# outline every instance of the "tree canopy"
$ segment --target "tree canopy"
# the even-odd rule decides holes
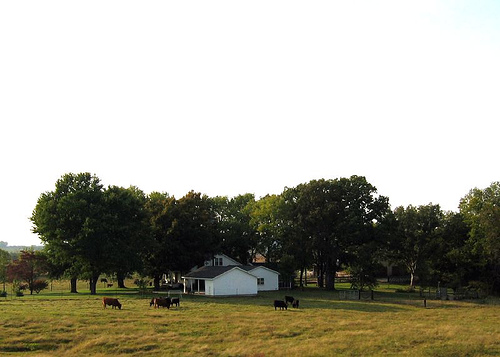
[[[71,278],[76,290],[76,279],[90,280],[91,293],[95,293],[97,280],[100,274],[114,275],[119,281],[133,272],[153,278],[155,287],[159,288],[161,277],[168,272],[185,272],[209,259],[216,253],[224,253],[246,264],[259,257],[280,271],[282,279],[293,281],[297,270],[301,286],[305,281],[306,271],[313,270],[321,288],[334,289],[336,273],[344,269],[350,274],[353,287],[360,289],[375,287],[382,261],[401,263],[410,277],[410,287],[418,280],[421,286],[441,282],[455,288],[461,288],[477,280],[490,286],[491,290],[498,293],[500,289],[500,183],[496,182],[486,189],[473,189],[461,201],[459,213],[443,212],[437,204],[401,207],[391,211],[388,198],[378,194],[377,189],[362,176],[345,178],[312,180],[293,187],[286,187],[281,194],[258,198],[248,193],[229,198],[223,196],[211,197],[192,191],[178,199],[166,193],[153,192],[147,195],[136,187],[123,188],[116,186],[103,187],[98,177],[89,173],[64,174],[56,183],[55,190],[41,194],[31,217],[33,228],[43,242],[49,272],[52,277],[65,276]]]

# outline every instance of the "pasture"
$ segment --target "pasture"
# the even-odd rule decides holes
[[[74,295],[50,291],[34,296],[0,298],[0,355],[24,353],[40,356],[90,355],[181,356],[373,356],[381,355],[434,356],[500,356],[500,305],[498,300],[458,301],[428,300],[426,309],[417,294],[397,294],[387,287],[376,292],[374,300],[339,300],[339,292],[327,292],[312,288],[301,291],[284,291],[260,294],[256,297],[210,298],[195,296],[182,296],[180,307],[154,309],[148,305],[152,295],[140,295],[133,289],[121,290],[101,289],[96,297],[83,290],[80,294]],[[273,299],[283,299],[285,295],[291,295],[300,300],[300,309],[274,310]],[[117,297],[123,305],[121,310],[102,307],[102,296]]]

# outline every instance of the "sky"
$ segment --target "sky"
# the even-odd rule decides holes
[[[500,122],[500,1],[402,1],[398,0],[376,1],[126,1],[4,1],[0,2],[0,195],[0,240],[13,245],[38,245],[41,241],[32,233],[29,218],[41,193],[54,190],[56,181],[66,173],[89,172],[98,176],[104,185],[137,186],[145,192],[166,192],[179,198],[191,190],[213,196],[230,196],[253,192],[257,198],[315,179],[363,176],[383,195],[389,197],[391,207],[439,203],[443,209],[457,211],[460,199],[475,187],[483,188],[500,179],[498,137]]]

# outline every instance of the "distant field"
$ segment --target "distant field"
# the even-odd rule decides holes
[[[202,356],[326,356],[394,355],[421,356],[500,356],[500,304],[497,299],[469,302],[428,300],[426,309],[417,294],[396,294],[392,286],[381,287],[375,294],[375,300],[339,300],[339,292],[328,292],[312,288],[301,291],[263,293],[256,297],[218,298],[182,296],[180,308],[154,310],[149,307],[150,296],[141,296],[134,290],[100,289],[98,297],[89,295],[82,284],[80,294],[72,295],[62,290],[46,291],[37,296],[0,298],[0,355],[18,353],[53,356],[73,355]],[[286,293],[300,299],[300,308],[276,312],[271,304],[274,299],[282,299]],[[122,310],[102,309],[101,296],[117,296],[123,304]]]

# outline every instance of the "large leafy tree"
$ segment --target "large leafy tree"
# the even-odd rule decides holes
[[[104,201],[103,220],[105,239],[109,243],[110,247],[106,259],[108,264],[107,273],[116,274],[119,288],[125,288],[124,281],[125,276],[135,271],[140,271],[142,264],[142,252],[145,251],[150,244],[150,236],[146,218],[145,206],[146,198],[144,193],[136,187],[123,188],[116,186],[110,186],[104,192]]]
[[[341,264],[348,264],[353,255],[354,248],[372,238],[373,224],[380,221],[388,211],[388,201],[386,197],[376,195],[376,188],[367,182],[365,178],[360,176],[352,176],[348,178],[343,178],[332,180],[313,180],[306,184],[302,184],[293,189],[290,194],[285,190],[284,195],[291,214],[289,221],[293,222],[294,230],[297,234],[297,238],[294,244],[298,244],[298,248],[311,246],[315,263],[319,273],[320,285],[324,274],[327,289],[335,289],[335,275]]]
[[[250,207],[255,201],[254,194],[246,194],[237,196],[232,198],[222,197],[216,197],[211,199],[217,223],[218,238],[220,241],[220,248],[221,252],[234,258],[244,264],[250,262],[255,254],[256,237],[256,233],[250,222]]]
[[[174,213],[174,217],[168,239],[168,270],[186,272],[195,265],[202,265],[205,260],[217,252],[220,244],[218,240],[219,236],[217,232],[217,222],[211,201],[208,196],[191,191],[176,202]]]
[[[470,242],[473,253],[483,258],[481,263],[485,273],[480,277],[488,283],[493,292],[500,293],[500,182],[493,182],[490,186],[482,190],[477,188],[471,190],[460,202],[460,211],[470,228]]]
[[[31,218],[33,225],[33,232],[37,233],[42,241],[46,246],[51,261],[58,266],[67,267],[66,271],[70,274],[75,285],[77,277],[90,279],[91,294],[96,294],[96,286],[99,275],[108,269],[108,254],[115,248],[105,234],[103,220],[105,211],[103,187],[98,177],[89,173],[74,174],[70,173],[61,177],[56,183],[54,191],[43,193],[39,198]]]
[[[151,240],[147,250],[143,254],[143,274],[151,276],[153,279],[155,289],[159,289],[161,277],[168,269],[170,261],[170,246],[169,241],[175,214],[176,199],[166,193],[152,192],[147,198],[146,209],[149,225],[151,232]]]
[[[201,265],[205,260],[218,251],[220,244],[218,238],[216,214],[211,200],[206,196],[191,191],[179,200],[166,194],[155,192],[149,196],[146,206],[151,227],[152,243],[145,257],[145,272],[154,278],[155,287],[158,288],[161,275],[168,271],[187,271],[196,265]]]
[[[443,214],[439,205],[429,204],[416,207],[411,205],[406,208],[402,207],[397,207],[394,212],[397,227],[394,236],[392,250],[393,258],[403,264],[410,274],[410,288],[415,287],[415,277],[418,276],[424,283],[429,277],[429,270],[434,260],[434,254],[439,242],[440,229],[443,221]]]
[[[469,228],[465,222],[462,213],[448,212],[444,214],[441,230],[441,235],[438,244],[435,248],[435,253],[436,257],[433,268],[440,282],[454,289],[458,289],[467,285],[469,281],[474,280],[475,273],[481,260],[477,255],[473,253],[469,238]]]
[[[319,264],[321,253],[314,249],[314,237],[307,225],[304,219],[303,195],[302,195],[305,185],[301,185],[291,188],[285,188],[278,204],[278,230],[275,231],[281,239],[275,242],[277,248],[281,248],[282,252],[280,255],[280,265],[282,265],[283,258],[291,271],[300,270],[299,284],[302,287],[304,283],[304,276],[306,269],[312,266],[314,261],[319,274],[318,281],[320,287],[323,287],[322,271]]]
[[[267,195],[256,201],[250,202],[246,209],[249,213],[250,219],[250,225],[256,234],[255,245],[256,252],[265,258],[266,262],[274,263],[280,260],[281,256],[284,254],[283,249],[283,244],[282,240],[284,231],[284,221],[282,217],[283,199],[278,195]]]

